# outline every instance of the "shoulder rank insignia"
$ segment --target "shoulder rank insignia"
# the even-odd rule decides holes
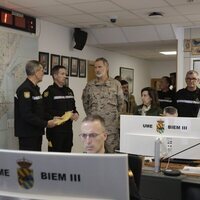
[[[48,97],[49,93],[47,90],[45,93],[44,91],[44,97]]]
[[[24,92],[24,98],[30,98],[30,92]]]

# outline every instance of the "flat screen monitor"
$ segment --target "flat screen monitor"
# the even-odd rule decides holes
[[[198,118],[167,117],[157,116],[140,116],[120,115],[120,151],[139,155],[150,156],[154,156],[155,141],[160,137],[161,143],[160,148],[162,157],[169,157],[200,142],[200,119]],[[193,148],[187,150],[174,156],[173,158],[186,159],[200,159],[200,145],[198,145]]]
[[[128,160],[127,155],[121,154],[82,154],[64,153],[36,152],[5,150],[0,150],[0,197],[12,197],[16,198],[48,200],[52,199],[85,200],[83,199],[109,200],[113,199],[118,200],[129,200],[128,169]]]

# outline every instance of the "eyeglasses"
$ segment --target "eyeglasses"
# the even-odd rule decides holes
[[[187,81],[197,81],[199,79],[195,78],[186,78]]]
[[[85,133],[82,133],[78,135],[84,140],[88,138],[86,137],[89,137],[89,139],[95,139],[96,137],[100,135],[101,134],[96,133],[92,133],[88,134]]]

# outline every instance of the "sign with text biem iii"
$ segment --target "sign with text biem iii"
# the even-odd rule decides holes
[[[61,153],[39,152],[18,151],[8,150],[0,150],[0,193],[6,192],[12,194],[12,193],[19,194],[42,195],[55,196],[55,198],[62,197],[72,197],[91,198],[125,200],[129,200],[128,175],[128,164],[126,155],[107,154],[65,154]]]

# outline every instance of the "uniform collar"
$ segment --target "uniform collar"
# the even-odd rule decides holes
[[[95,79],[94,83],[96,84],[94,85],[100,85],[111,86],[111,80],[113,80],[109,77],[105,82],[99,82],[98,79]]]
[[[54,81],[53,86],[55,87],[62,90],[65,86],[61,87],[59,87]]]
[[[31,80],[27,78],[26,80],[30,85],[31,87],[35,88],[39,88],[37,84],[36,86]]]

